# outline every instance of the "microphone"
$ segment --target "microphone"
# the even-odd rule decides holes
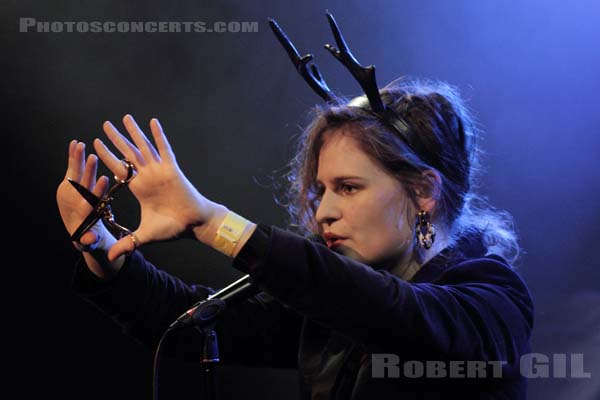
[[[225,308],[250,297],[258,293],[260,289],[252,284],[252,279],[249,274],[245,276],[207,297],[207,298],[196,303],[188,310],[181,315],[177,320],[170,325],[169,329],[180,328],[196,324],[201,324],[205,321],[211,320]],[[312,241],[326,246],[326,242],[324,238],[317,234],[309,234],[306,238]]]
[[[188,310],[181,315],[177,320],[170,325],[170,329],[178,328],[193,325],[196,312],[201,305],[210,303],[213,307],[209,307],[208,316],[206,312],[199,316],[202,320],[207,319],[212,315],[219,312],[227,306],[237,301],[245,299],[259,292],[257,287],[252,284],[250,274],[245,276],[207,297],[207,298],[196,303]]]

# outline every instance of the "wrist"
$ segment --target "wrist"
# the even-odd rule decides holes
[[[241,216],[233,212],[229,211],[220,225],[216,233],[212,247],[216,250],[229,257],[235,257],[246,241],[243,239],[250,228],[256,225],[255,224]]]
[[[216,203],[211,203],[210,210],[206,222],[191,229],[195,239],[213,248],[213,242],[219,227],[229,212],[229,210],[226,206]]]
[[[101,279],[108,280],[113,279],[118,273],[126,260],[126,256],[122,255],[113,261],[112,262],[108,260],[108,254],[109,250],[118,240],[106,230],[100,234],[96,233],[99,237],[99,239],[95,244],[94,249],[86,252],[82,252],[86,264],[91,272]]]
[[[230,257],[235,257],[255,230],[257,225],[231,211],[226,207],[222,205],[216,205],[208,222],[199,227],[194,230],[195,237],[201,242]]]

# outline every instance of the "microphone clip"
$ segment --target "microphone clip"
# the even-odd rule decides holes
[[[202,331],[208,327],[212,328],[218,317],[226,308],[226,303],[224,300],[217,298],[208,298],[198,303],[190,310],[182,314],[175,322],[170,325],[169,329],[177,329],[190,326],[194,326]]]

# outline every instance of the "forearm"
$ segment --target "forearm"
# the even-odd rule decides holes
[[[376,352],[410,353],[416,349],[422,357],[425,353],[472,359],[485,359],[491,357],[502,357],[514,350],[508,345],[513,340],[523,346],[530,331],[528,320],[531,313],[531,305],[524,286],[509,269],[491,260],[483,260],[446,271],[445,281],[408,283],[384,271],[378,271],[290,233],[273,228],[267,233],[261,226],[234,262],[234,267],[252,275],[254,282],[267,292],[302,315],[358,340]],[[507,341],[504,326],[510,326],[512,338]]]
[[[110,281],[100,280],[82,261],[76,268],[72,283],[72,288],[76,294],[92,303],[121,326],[126,334],[135,338],[151,348],[156,345],[157,341],[167,328],[173,322],[186,310],[198,301],[203,299],[213,292],[210,288],[200,285],[188,285],[179,279],[157,268],[145,259],[138,250],[126,257],[123,265],[118,274]]]

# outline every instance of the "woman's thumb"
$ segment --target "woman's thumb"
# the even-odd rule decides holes
[[[122,255],[128,255],[132,253],[140,244],[135,233],[133,231],[131,234],[124,236],[120,239],[109,249],[108,256],[109,261],[112,262]]]
[[[93,247],[95,248],[98,243],[100,239],[100,235],[93,231],[94,230],[89,230],[82,235],[79,241],[81,245],[89,247]]]

